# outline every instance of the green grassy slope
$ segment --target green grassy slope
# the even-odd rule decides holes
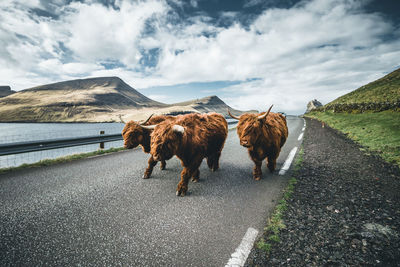
[[[400,100],[400,69],[398,69],[375,81],[361,87],[345,95],[344,95],[329,103],[326,105],[341,104],[364,103],[372,103],[391,102]]]
[[[368,151],[379,155],[386,161],[400,166],[400,84],[400,69],[398,69],[375,81],[363,86],[348,94],[344,95],[329,103],[319,110],[311,112],[305,115],[325,122],[331,127],[344,133],[351,139],[363,146]]]

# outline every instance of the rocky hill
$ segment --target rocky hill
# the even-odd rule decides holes
[[[0,98],[3,97],[5,97],[14,93],[16,92],[12,90],[11,90],[10,86],[0,86]]]
[[[200,99],[174,104],[166,104],[155,101],[143,95],[131,87],[118,77],[101,77],[97,78],[80,79],[49,84],[26,89],[0,99],[0,114],[1,122],[111,122],[143,119],[152,114],[163,114],[197,112],[207,112],[214,111],[227,115],[227,110],[229,106],[216,96],[212,96]],[[239,113],[243,112],[231,109],[235,112]]]

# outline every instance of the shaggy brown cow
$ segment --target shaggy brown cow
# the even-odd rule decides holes
[[[282,114],[270,112],[272,105],[268,111],[258,114],[244,114],[239,117],[232,115],[228,109],[229,115],[233,118],[239,120],[237,127],[237,133],[240,139],[240,144],[248,149],[249,154],[255,165],[253,172],[253,176],[255,180],[260,180],[262,175],[261,166],[263,160],[267,158],[267,166],[271,173],[276,169],[276,159],[278,158],[281,148],[285,144],[288,134],[286,119]]]
[[[140,125],[150,125],[157,124],[165,120],[172,121],[176,117],[170,116],[161,115],[155,116],[151,115],[146,121],[141,123],[133,121],[134,120],[127,122],[123,130],[122,134],[124,141],[124,147],[130,149],[137,147],[139,145],[141,145],[144,152],[146,153],[150,153],[150,144],[151,136],[150,138],[151,130],[143,129]],[[142,178],[146,179],[150,177],[154,167],[158,163],[151,155],[148,161],[148,165]],[[164,170],[166,166],[166,162],[163,160],[161,163],[161,169]]]
[[[177,187],[176,196],[185,196],[188,188],[188,182],[191,176],[193,181],[197,182],[200,174],[199,169],[203,158],[207,158],[208,167],[213,171],[219,169],[219,159],[227,136],[228,130],[227,123],[224,117],[220,114],[215,113],[201,114],[193,114],[182,115],[178,116],[174,122],[165,121],[153,126],[142,126],[151,129],[155,129],[151,135],[151,154],[155,160],[167,160],[176,155],[181,161],[183,168],[181,175],[181,179]]]

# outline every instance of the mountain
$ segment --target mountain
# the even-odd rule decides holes
[[[118,77],[99,77],[97,78],[80,79],[49,84],[26,89],[0,99],[0,122],[115,122],[132,120],[141,120],[153,114],[175,114],[193,112],[217,112],[227,115],[227,109],[229,108],[236,114],[240,114],[244,112],[232,109],[216,96],[212,96],[195,100],[173,104],[166,104],[155,101],[143,95],[131,87]]]
[[[215,96],[210,96],[199,99],[182,102],[173,104],[173,106],[178,107],[182,106],[186,107],[190,107],[194,109],[196,111],[201,113],[214,112],[220,113],[227,117],[229,116],[227,112],[228,109],[236,115],[240,115],[245,112],[238,110],[233,109],[229,106],[218,97],[214,95]],[[247,111],[256,113],[258,111]]]
[[[107,113],[114,113],[134,108],[137,109],[151,107],[164,107],[166,104],[154,101],[138,92],[123,81],[117,77],[100,77],[98,78],[80,79],[49,84],[30,88],[0,99],[0,116],[2,121],[27,121],[42,122],[65,121],[99,121],[103,120],[108,121],[108,117]]]
[[[11,90],[10,86],[0,86],[0,98],[5,97],[7,96],[15,93],[15,91]]]
[[[101,106],[130,107],[160,106],[164,106],[166,105],[150,99],[140,93],[131,87],[118,77],[97,77],[99,78],[80,79],[44,85],[27,89],[17,93],[19,95],[14,95],[14,98],[27,95],[40,95],[44,97],[39,100],[41,105],[48,105],[50,101],[52,105],[56,104],[82,106],[82,105],[103,107]],[[58,97],[55,100],[54,95]]]
[[[338,98],[324,106],[325,109],[331,109],[347,111],[356,110],[376,110],[376,111],[388,109],[398,108],[400,101],[400,68],[377,80],[367,84],[349,93]]]

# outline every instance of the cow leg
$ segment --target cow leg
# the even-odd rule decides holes
[[[195,176],[193,175],[197,174],[199,175],[198,168],[200,167],[202,160],[202,158],[197,158],[192,161],[188,167],[184,166],[184,168],[181,173],[181,179],[179,183],[178,184],[176,194],[178,196],[185,196],[186,193],[188,189],[188,184],[190,177]],[[198,176],[197,179],[199,178]]]
[[[160,165],[161,170],[165,170],[166,166],[166,161],[164,160],[161,161],[161,167]]]
[[[207,164],[208,166],[213,172],[219,169],[219,160],[221,153],[219,152],[216,153],[211,155],[207,158]]]
[[[190,169],[185,167],[182,171],[181,174],[181,179],[179,183],[178,184],[176,194],[178,196],[185,196],[186,193],[188,188],[188,181],[191,176],[192,176],[191,173]]]
[[[192,179],[193,182],[198,182],[199,180],[199,178],[200,172],[198,168],[197,170],[193,172]]]
[[[219,161],[221,154],[221,152],[217,152],[215,155],[214,162],[213,166],[212,171],[215,171],[219,169]]]
[[[276,165],[276,159],[271,159],[269,160],[268,161],[267,166],[270,172],[273,173],[274,169],[275,171]]]
[[[256,180],[260,180],[261,178],[262,173],[261,169],[262,161],[254,160],[253,160],[255,164],[255,166],[253,170],[253,178]]]
[[[212,169],[214,164],[214,160],[213,155],[209,155],[211,156],[207,157],[207,164],[210,170],[211,169]]]
[[[148,161],[148,167],[147,167],[143,176],[143,179],[147,179],[150,178],[151,175],[154,167],[157,163],[158,162],[153,159],[153,156],[151,156]]]
[[[267,166],[270,172],[273,173],[273,172],[276,168],[276,161],[279,155],[279,151],[278,153],[273,153],[273,154],[268,156]]]

